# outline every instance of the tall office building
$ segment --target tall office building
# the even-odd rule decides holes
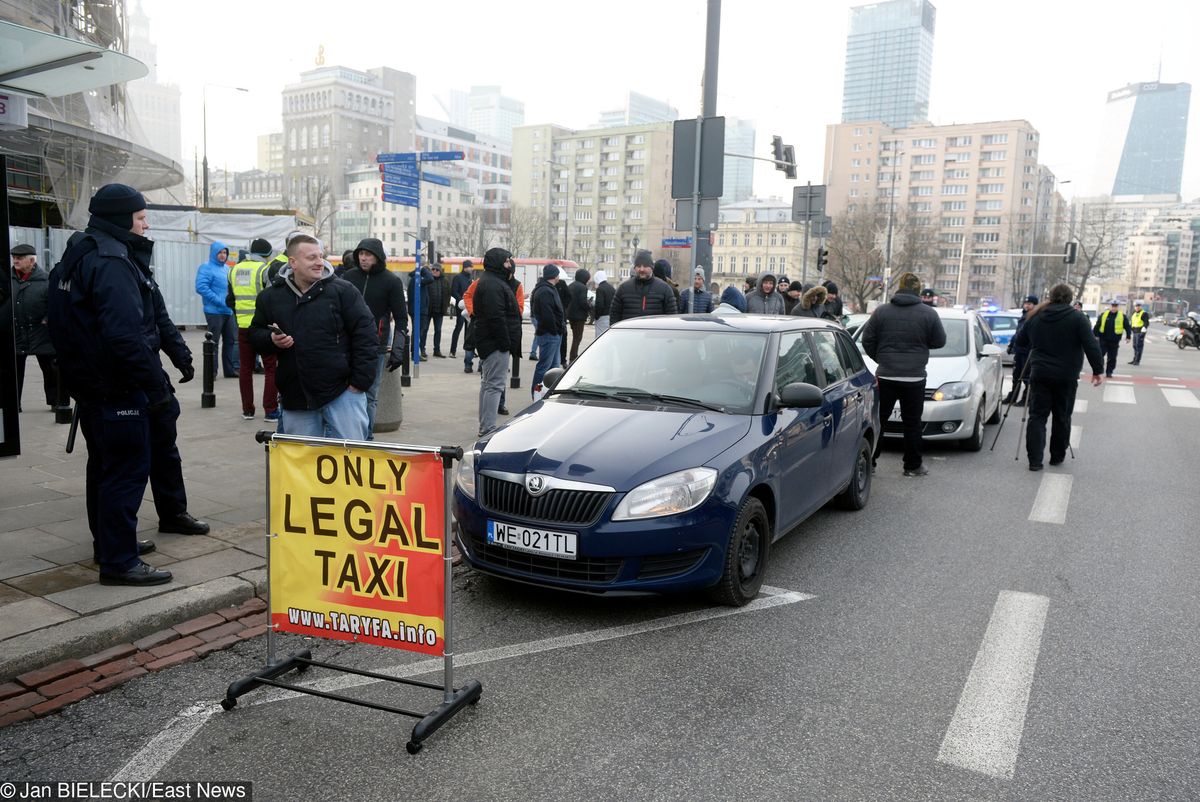
[[[1171,196],[1178,199],[1180,195],[1190,98],[1190,84],[1150,82],[1129,85],[1108,94],[1095,173],[1095,194],[1108,194],[1114,196]]]
[[[903,128],[928,119],[933,44],[936,10],[928,0],[890,0],[856,7],[850,9],[850,29],[847,39],[843,96],[842,122],[881,121],[894,128]]]
[[[602,113],[596,127],[630,126],[673,121],[679,118],[678,109],[665,102],[630,90],[627,95],[625,104],[622,108]]]
[[[722,204],[739,203],[753,197],[753,173],[755,161],[751,160],[726,156],[724,163]],[[725,128],[725,152],[755,156],[756,133],[753,121],[727,116]]]
[[[524,125],[524,102],[504,96],[499,86],[473,86],[467,96],[467,128],[503,142],[511,143],[513,128]]]

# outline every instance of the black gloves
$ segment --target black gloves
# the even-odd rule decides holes
[[[180,379],[180,383],[186,383],[193,379],[196,372],[191,364],[188,363],[179,368],[181,376]]]
[[[389,355],[386,365],[387,372],[392,372],[403,365],[403,361],[401,355],[397,351],[393,350]]]

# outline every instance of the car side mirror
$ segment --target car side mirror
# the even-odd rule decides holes
[[[819,407],[824,401],[821,389],[811,384],[802,382],[794,382],[783,387],[780,391],[778,397],[778,403],[784,407],[810,408]]]
[[[552,390],[561,379],[566,370],[558,366],[547,371],[543,376],[542,384],[546,391]]]
[[[1001,347],[995,344],[990,343],[982,346],[980,353],[980,357],[1001,356],[1006,352]]]

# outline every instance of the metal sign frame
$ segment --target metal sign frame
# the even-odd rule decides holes
[[[419,719],[405,747],[410,754],[416,754],[423,748],[423,742],[465,706],[477,704],[482,692],[480,680],[469,680],[460,688],[454,688],[451,529],[452,465],[463,456],[463,448],[455,446],[425,446],[298,436],[259,430],[255,436],[257,442],[263,443],[266,456],[266,553],[268,626],[267,631],[267,663],[255,673],[230,684],[220,704],[225,711],[233,710],[239,697],[264,685],[407,716]],[[270,450],[273,442],[286,442],[317,446],[336,446],[401,454],[438,454],[442,460],[444,495],[444,528],[442,550],[444,569],[444,620],[443,681],[441,685],[387,675],[315,660],[307,648],[280,660],[275,657],[274,625],[270,623],[271,597],[271,541],[278,536],[271,532]],[[327,692],[304,686],[281,682],[277,678],[294,670],[298,673],[306,671],[311,665],[383,681],[443,691],[442,703],[428,713],[420,712]]]

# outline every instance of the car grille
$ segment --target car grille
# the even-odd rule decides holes
[[[706,556],[708,548],[693,550],[666,555],[651,556],[642,559],[638,579],[644,579],[661,578],[684,573],[692,569]]]
[[[520,552],[488,544],[484,539],[472,536],[470,540],[471,552],[480,561],[494,566],[547,577],[593,583],[611,583],[617,578],[622,563],[622,558],[593,558],[581,557],[575,561]]]
[[[932,400],[936,392],[937,388],[926,388],[924,392],[924,398],[927,400]]]
[[[594,491],[553,489],[540,496],[531,496],[522,484],[484,475],[480,475],[481,488],[480,499],[484,508],[493,512],[528,520],[556,524],[583,526],[593,523],[601,514],[612,494],[606,491]]]

